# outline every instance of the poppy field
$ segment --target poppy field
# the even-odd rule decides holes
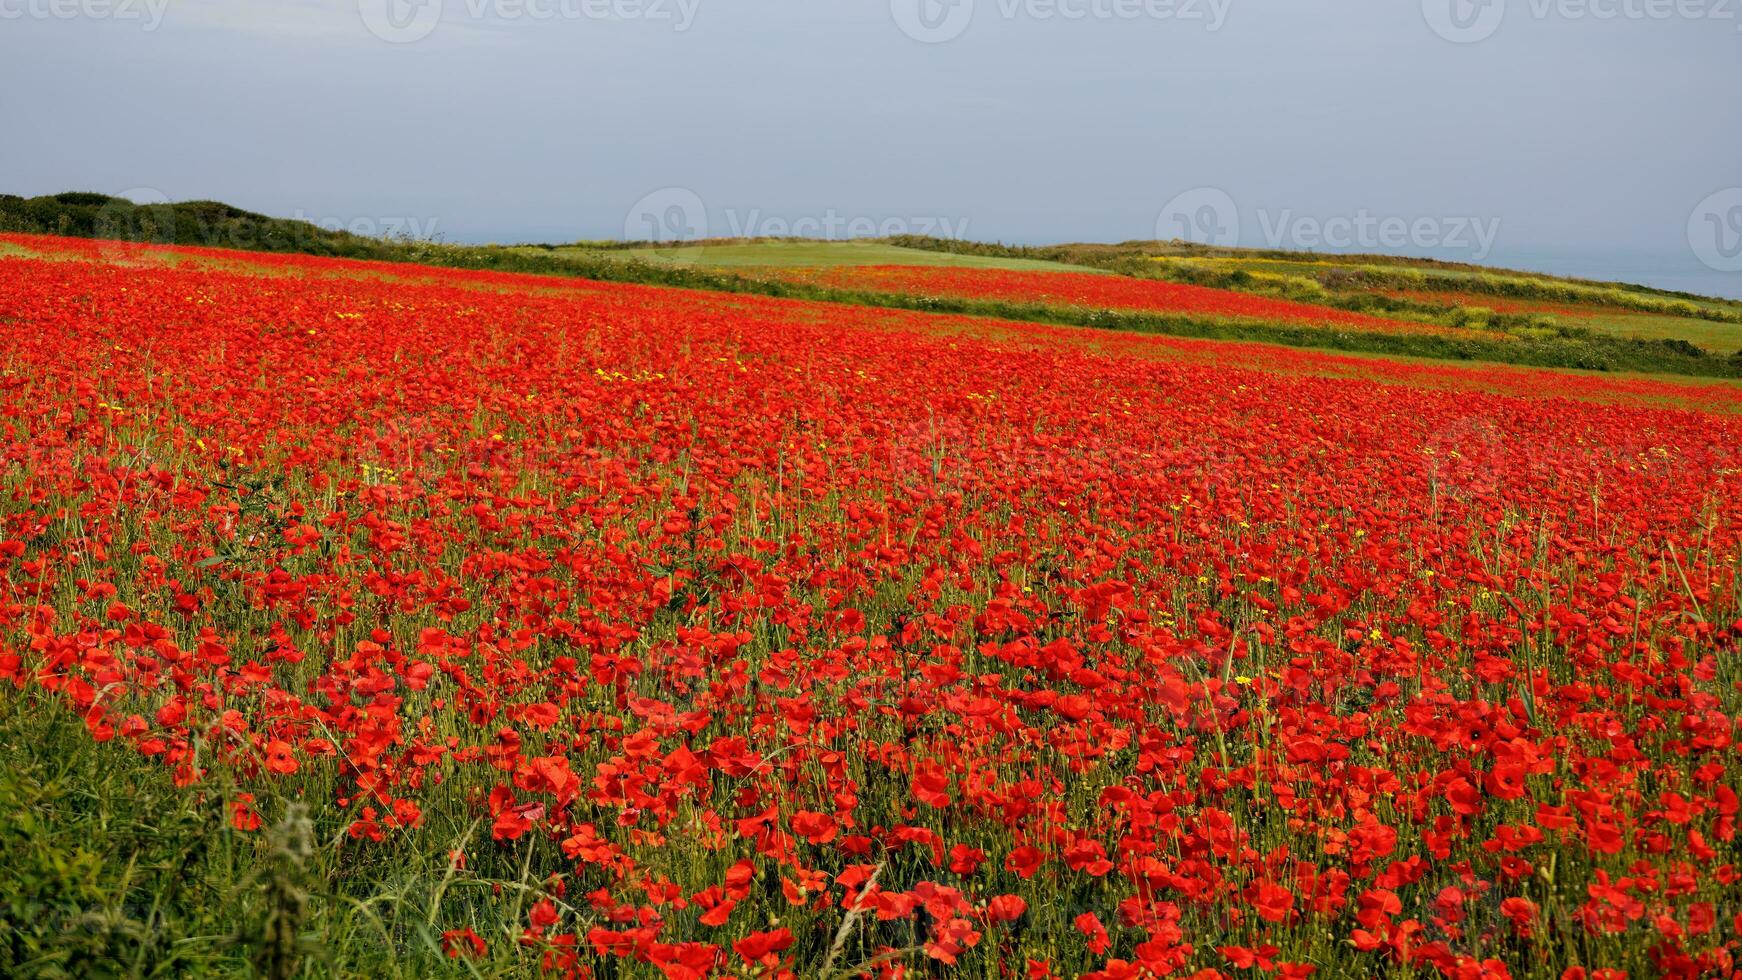
[[[60,773],[47,820],[0,796],[0,958],[14,974],[671,977],[1277,978],[1394,976],[1592,980],[1742,976],[1742,596],[1742,388],[1515,368],[1391,362],[1290,349],[529,275],[10,236],[0,259],[0,727],[0,768]],[[133,813],[71,775],[150,786],[212,822],[160,875],[131,871],[152,814]],[[101,830],[52,861],[25,846],[72,819]],[[939,268],[925,279],[1001,291],[1015,273]]]
[[[820,269],[781,269],[763,273],[772,277],[835,288],[1091,309],[1173,314],[1385,333],[1455,334],[1447,328],[1222,289],[1159,280],[1090,273],[891,265],[887,266],[843,266]]]

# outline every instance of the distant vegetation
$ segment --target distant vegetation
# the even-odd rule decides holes
[[[590,241],[560,246],[525,246],[553,255],[586,257],[608,252],[612,257],[621,256],[663,265],[675,264],[716,268],[818,268],[877,265],[944,266],[1032,271],[1108,272],[1095,267],[995,256],[963,255],[941,251],[900,247],[880,240],[859,239],[842,241],[772,239],[731,240],[665,243],[618,243],[608,249]]]
[[[1341,293],[1367,294],[1384,289],[1418,290],[1442,289],[1562,302],[1597,303],[1648,312],[1742,324],[1742,303],[1643,286],[1589,281],[1425,259],[1406,259],[1394,256],[1346,255],[1212,248],[1185,243],[1132,242],[1115,245],[1008,246],[909,236],[890,240],[901,247],[980,256],[996,256],[1094,266],[1135,275],[1158,275],[1169,280],[1246,291],[1295,290],[1292,298],[1325,301]]]
[[[1164,257],[1150,260],[1165,278],[1224,288],[1250,289],[1263,287],[1292,288],[1329,301],[1341,295],[1370,296],[1385,290],[1448,290],[1507,298],[1590,304],[1657,314],[1742,324],[1742,306],[1728,307],[1717,301],[1613,284],[1593,284],[1525,274],[1484,273],[1447,275],[1419,269],[1358,264],[1335,265],[1278,272],[1249,268],[1259,263],[1235,258],[1216,260],[1173,259]],[[1292,266],[1309,267],[1315,263],[1295,261]]]
[[[350,258],[395,260],[403,253],[403,243],[356,235],[342,230],[330,230],[305,221],[273,218],[209,200],[163,204],[141,204],[101,194],[74,192],[26,199],[11,195],[0,195],[0,231],[125,240],[134,242],[304,254]]]
[[[1732,376],[1742,367],[1742,328],[1742,303],[1640,286],[1572,279],[1433,260],[1389,256],[1339,255],[1216,248],[1183,242],[1130,242],[1114,245],[1009,246],[916,237],[892,239],[904,248],[1088,265],[1125,275],[1228,290],[1449,327],[1502,332],[1518,338],[1562,347],[1569,367],[1638,362],[1637,348],[1610,357],[1614,340],[1626,345],[1644,344],[1652,371],[1682,371],[1654,352],[1665,349],[1701,361],[1730,362],[1718,370]],[[1515,301],[1576,306],[1577,310],[1506,312],[1491,308]],[[1411,292],[1455,296],[1456,302],[1410,297]]]
[[[1324,257],[1285,253],[1209,249],[1184,243],[1133,242],[1114,245],[1012,246],[904,236],[861,246],[879,254],[912,249],[973,259],[966,264],[1017,268],[1074,267],[1209,286],[1436,324],[1505,332],[1506,338],[1392,335],[1269,324],[1237,323],[1192,316],[1080,309],[1033,304],[883,293],[759,279],[703,265],[674,262],[654,243],[582,242],[558,246],[473,246],[421,240],[371,238],[204,201],[144,206],[101,194],[69,193],[28,199],[0,194],[0,231],[115,239],[146,243],[279,252],[583,278],[1180,336],[1260,342],[1396,356],[1501,362],[1533,366],[1742,378],[1742,353],[1724,357],[1685,339],[1618,336],[1532,314],[1509,314],[1385,295],[1388,290],[1452,289],[1503,296],[1594,303],[1698,321],[1742,324],[1742,304],[1634,287],[1493,272],[1479,267],[1381,257]],[[819,243],[757,243],[765,251],[809,257]],[[1241,263],[1291,263],[1309,274],[1287,274],[1239,267]],[[703,255],[718,245],[690,246]]]
[[[999,256],[1105,267],[1136,259],[1180,259],[1182,264],[1215,262],[1248,263],[1257,266],[1285,264],[1297,267],[1301,274],[1352,289],[1391,285],[1449,284],[1502,294],[1565,300],[1599,295],[1682,300],[1691,308],[1719,306],[1742,315],[1742,302],[1638,285],[1588,280],[1425,258],[1369,254],[1339,254],[1214,247],[1186,241],[1133,241],[1116,244],[1068,244],[1049,246],[1012,246],[919,236],[897,236],[888,242],[906,248],[988,257]],[[1365,274],[1354,279],[1348,275],[1353,270]],[[1499,286],[1484,286],[1477,280],[1486,280]]]

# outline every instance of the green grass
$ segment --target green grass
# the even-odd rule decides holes
[[[1617,311],[1603,313],[1587,319],[1559,318],[1588,327],[1592,330],[1620,337],[1644,339],[1681,339],[1720,354],[1731,354],[1742,350],[1742,326],[1695,319],[1679,318],[1656,314]]]
[[[219,766],[197,790],[175,786],[168,768],[119,742],[94,742],[77,717],[52,696],[0,686],[0,917],[0,972],[7,976],[75,980],[116,977],[456,977],[489,978],[535,976],[541,949],[516,946],[520,910],[541,883],[524,878],[529,847],[555,848],[548,841],[529,841],[517,848],[492,847],[463,808],[432,810],[421,834],[362,849],[345,838],[346,811],[331,807],[331,786],[316,782],[302,787],[308,794],[262,795],[253,804],[266,821],[259,830],[241,834],[231,822],[238,791]],[[488,960],[453,961],[441,947],[441,931],[472,924],[492,939]],[[450,867],[449,850],[465,847],[474,859],[464,871]]]
[[[758,267],[825,268],[848,266],[894,265],[1008,269],[1022,271],[1060,271],[1102,273],[1106,270],[1058,262],[991,256],[962,255],[903,247],[868,240],[864,241],[772,241],[707,243],[608,249],[579,246],[526,249],[534,252],[570,257],[634,259],[654,264],[731,268]]]
[[[1185,257],[1169,254],[1162,256],[1171,260],[1223,269],[1241,269],[1249,272],[1296,276],[1311,278],[1328,271],[1396,271],[1396,267],[1387,267],[1375,264],[1323,261],[1304,259],[1295,260],[1231,257]],[[1467,280],[1476,278],[1482,274],[1472,270],[1450,269],[1433,269],[1430,274],[1437,279]]]

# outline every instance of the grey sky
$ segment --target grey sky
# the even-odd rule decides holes
[[[838,233],[922,222],[973,238],[1031,242],[1152,237],[1169,201],[1213,187],[1234,203],[1241,244],[1385,250],[1548,265],[1581,253],[1687,267],[1710,292],[1742,289],[1727,266],[1732,197],[1707,198],[1742,183],[1742,0],[1509,0],[1507,7],[1450,9],[1471,0],[961,0],[952,8],[915,0],[0,0],[0,190],[28,195],[70,189],[216,198],[266,212],[348,224],[395,223],[460,241],[622,237],[647,208],[715,234],[814,226]],[[1718,265],[1699,263],[1689,233],[1707,227]],[[1458,222],[1494,230],[1491,247],[1455,236]],[[1411,228],[1402,245],[1371,241],[1387,223]]]

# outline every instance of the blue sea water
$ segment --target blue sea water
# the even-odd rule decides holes
[[[1704,264],[1689,250],[1565,249],[1507,249],[1501,246],[1482,262],[1486,265],[1581,278],[1629,283],[1676,291],[1742,300],[1742,273],[1717,271]]]
[[[1380,253],[1476,264],[1486,267],[1611,282],[1625,283],[1708,296],[1742,300],[1742,272],[1721,272],[1703,263],[1690,248],[1666,249],[1579,247],[1506,247],[1503,243],[1481,259],[1474,258],[1468,249],[1441,250],[1410,250]],[[1358,249],[1323,249],[1322,255],[1362,251]]]

